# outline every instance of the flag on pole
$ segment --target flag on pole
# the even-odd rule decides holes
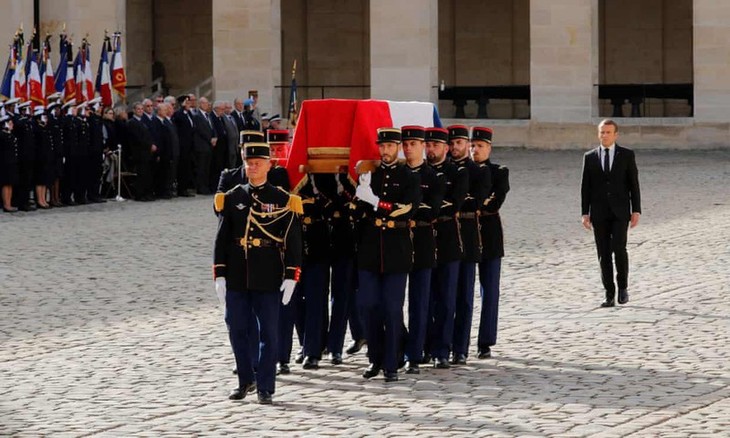
[[[297,108],[298,104],[297,99],[297,86],[295,74],[296,70],[296,58],[293,63],[292,72],[292,82],[290,90],[290,96],[288,112],[288,124],[289,128],[295,128],[297,121]]]
[[[51,50],[50,39],[50,35],[47,35],[43,45],[41,64],[41,71],[42,85],[44,100],[44,105],[48,96],[56,92],[55,77],[50,55]]]
[[[76,98],[76,91],[74,67],[73,48],[73,44],[69,41],[66,47],[66,58],[62,64],[66,70],[65,77],[65,81],[62,85],[64,103]]]
[[[13,98],[19,98],[21,102],[25,102],[27,99],[27,87],[25,71],[25,65],[23,57],[24,38],[22,26],[18,33],[18,37],[16,41],[16,62],[13,80]]]
[[[87,38],[84,38],[83,43],[85,46],[84,69],[84,84],[86,96],[86,100],[90,100],[94,98],[94,77],[92,72],[91,59],[91,46],[88,42]]]
[[[112,99],[112,92],[109,61],[108,61],[111,50],[111,44],[109,36],[105,34],[104,43],[103,43],[96,80],[96,90],[101,97],[103,106],[110,106],[113,104]]]
[[[113,44],[113,54],[110,67],[111,73],[111,84],[117,95],[124,99],[126,96],[126,76],[123,64],[123,60],[121,50],[121,32],[115,32],[113,36],[114,39]]]
[[[27,86],[28,88],[28,96],[31,102],[31,108],[35,108],[36,105],[44,105],[45,101],[45,97],[43,91],[41,78],[37,60],[38,54],[36,51],[32,51],[29,56],[28,63],[29,67],[28,82]]]
[[[84,57],[84,47],[82,42],[82,44],[77,51],[77,55],[73,63],[75,95],[75,97],[77,104],[82,103],[87,100],[84,87],[85,82],[84,75],[85,60]]]
[[[59,45],[59,61],[57,69],[54,76],[55,90],[63,94],[66,81],[68,52],[70,44],[67,39],[67,35],[65,33],[65,23],[64,25],[64,29],[59,36],[60,40]]]
[[[0,89],[0,95],[6,99],[10,99],[14,97],[14,81],[16,65],[17,61],[16,48],[17,34],[16,34],[13,42],[10,47],[9,55],[5,71]]]

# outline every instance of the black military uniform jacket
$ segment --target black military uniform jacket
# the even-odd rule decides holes
[[[477,263],[481,260],[481,247],[478,217],[478,212],[479,208],[487,197],[491,189],[491,179],[488,166],[481,167],[468,157],[455,162],[458,168],[466,168],[469,178],[469,186],[468,191],[459,213],[459,221],[461,233],[461,238],[464,250],[464,261]]]
[[[438,216],[444,198],[445,182],[443,178],[439,178],[436,171],[424,162],[418,167],[408,167],[412,172],[419,175],[420,184],[421,200],[410,222],[412,231],[414,254],[413,271],[436,267],[437,248],[434,233],[434,223]]]
[[[413,264],[413,250],[409,222],[420,202],[419,177],[405,166],[394,163],[390,165],[382,164],[372,173],[371,186],[374,194],[381,199],[377,210],[372,205],[358,200],[356,217],[359,223],[357,227],[359,233],[357,259],[359,269],[380,273],[409,273]]]
[[[462,206],[468,190],[469,180],[468,172],[466,167],[458,167],[448,156],[441,164],[432,165],[438,177],[444,181],[445,189],[443,201],[435,225],[435,230],[437,250],[437,262],[441,264],[461,260],[464,254],[457,214]]]
[[[76,131],[77,141],[76,154],[71,154],[80,157],[86,157],[90,155],[91,141],[91,133],[89,123],[86,117],[82,117],[76,116],[73,121]]]
[[[307,182],[298,193],[302,198],[303,210],[302,223],[303,237],[304,265],[316,263],[325,263],[329,264],[331,255],[329,227],[325,211],[330,208],[331,201],[328,197],[320,192],[315,193],[314,187],[324,184],[331,175],[313,175],[309,174]]]
[[[15,185],[18,181],[18,176],[19,148],[17,138],[8,130],[3,127],[0,131],[0,186],[5,185]]]
[[[33,131],[33,124],[31,119],[25,116],[15,115],[13,117],[13,133],[16,137],[18,141],[19,162],[33,164],[35,160],[36,150],[35,139],[35,135]]]
[[[64,157],[69,159],[78,155],[77,148],[78,150],[78,138],[76,125],[74,123],[75,116],[69,115],[65,115],[60,118],[60,122],[62,129],[63,145]]]
[[[480,222],[482,245],[482,260],[486,261],[490,259],[504,257],[503,231],[499,211],[506,198],[506,195],[510,188],[509,183],[509,172],[508,168],[492,163],[489,159],[485,162],[479,165],[490,168],[491,180],[491,189],[489,195],[480,208]]]
[[[325,212],[330,225],[330,230],[333,262],[343,259],[353,259],[356,249],[356,236],[350,208],[353,204],[355,193],[355,187],[349,179],[347,173],[338,174],[332,178],[334,189],[333,193],[327,193],[328,185],[324,184],[318,185],[318,188],[327,195],[331,202]]]
[[[214,278],[226,277],[228,289],[236,291],[278,291],[284,279],[298,280],[302,259],[302,243],[298,213],[302,210],[298,198],[268,183],[259,186],[239,185],[224,194],[216,194],[216,210],[221,212],[214,248]]]

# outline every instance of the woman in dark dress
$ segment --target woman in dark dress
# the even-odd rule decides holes
[[[17,184],[19,179],[18,160],[18,145],[16,137],[12,133],[13,123],[11,117],[4,113],[0,118],[0,182],[3,210],[10,213],[17,212],[17,208],[11,205],[13,186]]]
[[[56,162],[55,164],[53,133],[48,121],[44,107],[36,107],[34,115],[33,122],[34,135],[36,140],[36,151],[34,175],[35,177],[35,191],[38,208],[45,209],[51,208],[47,199],[48,187],[54,183]]]

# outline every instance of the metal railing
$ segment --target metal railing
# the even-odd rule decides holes
[[[193,87],[184,90],[181,94],[193,94],[197,97],[205,97],[209,99],[214,99],[215,84],[214,77],[210,76]]]

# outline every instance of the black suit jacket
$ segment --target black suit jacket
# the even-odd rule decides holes
[[[591,220],[600,220],[610,218],[612,214],[619,219],[629,221],[632,212],[641,212],[640,191],[637,168],[633,151],[615,144],[616,149],[613,164],[608,175],[603,170],[601,164],[601,147],[594,149],[584,154],[581,190],[581,205],[582,215],[590,215]]]
[[[198,152],[212,152],[211,139],[216,136],[215,132],[212,126],[212,120],[210,124],[203,115],[202,111],[198,111],[193,117],[195,127],[193,139],[193,149]],[[208,113],[209,117],[213,118],[212,113]]]
[[[127,122],[127,132],[130,151],[135,160],[139,161],[144,160],[148,160],[151,155],[151,151],[150,148],[154,141],[148,128],[140,121],[133,117]]]
[[[173,114],[172,119],[177,129],[179,140],[180,149],[183,154],[189,154],[192,150],[193,146],[194,126],[194,119],[192,114],[186,114],[183,110],[178,110]],[[193,119],[193,124],[189,123]],[[188,115],[191,117],[188,120]]]

